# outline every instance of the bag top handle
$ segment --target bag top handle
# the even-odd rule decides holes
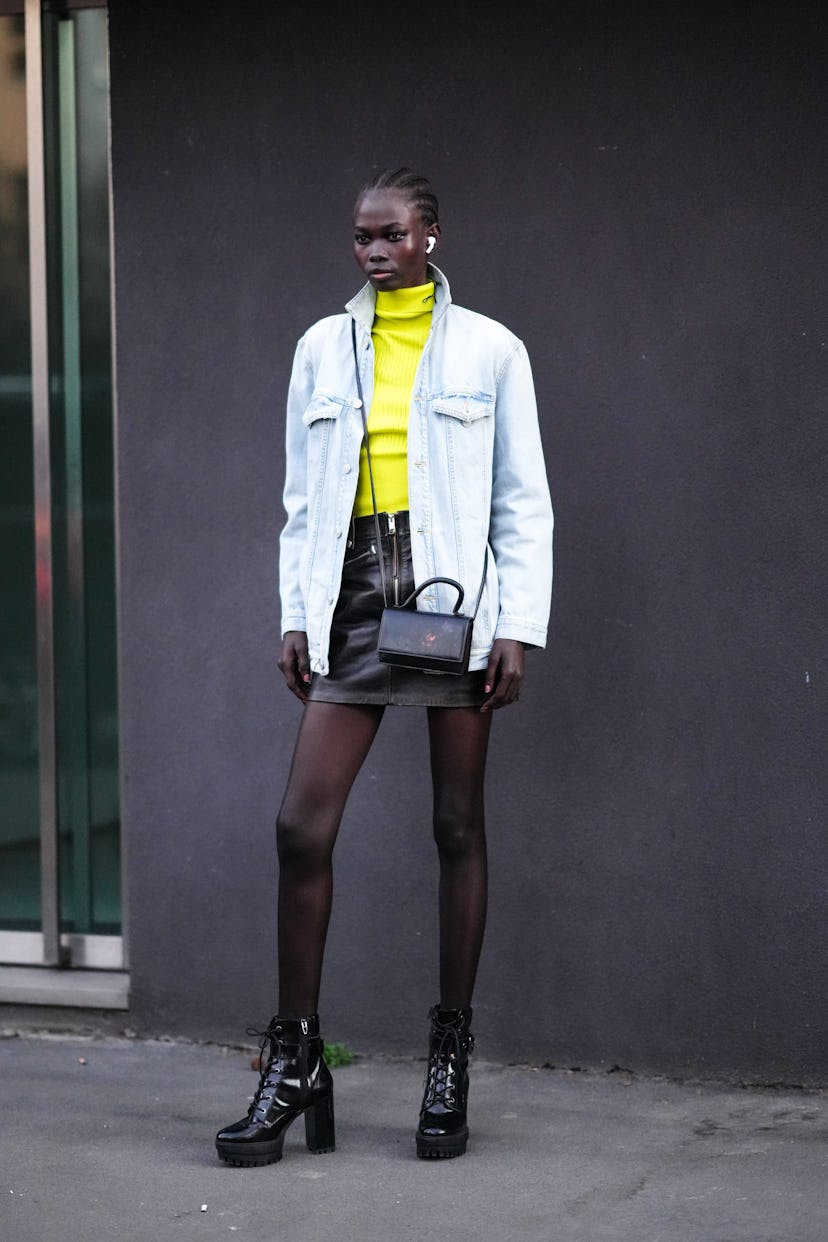
[[[459,614],[464,598],[464,588],[459,582],[450,578],[442,577],[437,576],[427,579],[419,586],[414,589],[410,594],[401,604],[396,606],[400,608],[407,608],[413,603],[421,592],[430,586],[439,583],[444,583],[453,587],[457,590],[458,598],[454,608],[452,609],[453,614]]]

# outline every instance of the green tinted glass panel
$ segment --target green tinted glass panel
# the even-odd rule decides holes
[[[38,746],[34,533],[33,441],[30,345],[24,18],[0,15],[0,312],[0,928],[36,930],[40,920]]]
[[[107,12],[92,8],[60,18],[47,15],[44,27],[44,51],[48,187],[47,219],[52,387],[51,432],[53,506],[58,817],[60,836],[61,919],[63,929],[84,933],[120,931],[120,879],[117,741],[116,642],[114,575],[114,529],[108,158]]]

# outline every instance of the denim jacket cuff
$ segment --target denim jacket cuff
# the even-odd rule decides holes
[[[283,637],[288,631],[307,631],[307,620],[304,614],[297,613],[283,616],[281,624],[281,636]]]
[[[511,618],[501,616],[493,639],[504,639],[520,641],[528,647],[545,648],[547,641],[547,627],[519,618]]]

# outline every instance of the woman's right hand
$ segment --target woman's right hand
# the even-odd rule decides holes
[[[311,675],[309,663],[307,635],[304,631],[289,631],[283,636],[278,666],[284,677],[288,687],[302,702],[306,701],[311,679]]]

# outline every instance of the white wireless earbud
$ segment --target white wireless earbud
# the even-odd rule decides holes
[[[436,244],[435,237],[431,236],[428,240],[426,248],[426,252],[430,254]]]

